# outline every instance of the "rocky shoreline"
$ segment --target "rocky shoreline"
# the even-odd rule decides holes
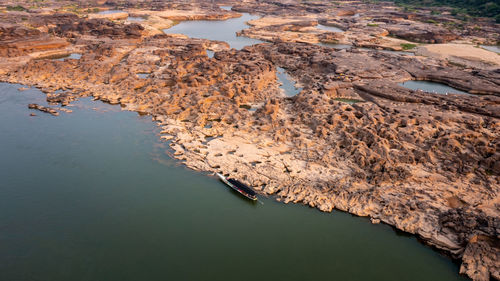
[[[462,261],[460,272],[476,280],[500,279],[500,72],[498,66],[460,65],[441,58],[405,55],[353,48],[342,50],[311,44],[334,38],[363,46],[367,29],[374,34],[390,33],[405,38],[396,29],[413,17],[405,13],[395,14],[406,19],[391,23],[390,29],[349,20],[357,14],[351,5],[348,10],[319,3],[314,8],[295,3],[282,6],[270,1],[233,3],[226,1],[218,4],[233,4],[233,11],[259,13],[266,16],[241,34],[273,42],[246,47],[241,50],[229,49],[228,43],[155,32],[152,24],[131,23],[121,19],[95,18],[66,13],[25,13],[26,21],[19,20],[19,12],[0,14],[0,80],[38,87],[47,94],[47,101],[65,106],[77,98],[89,96],[144,114],[150,114],[162,129],[161,137],[169,141],[175,157],[192,169],[230,174],[253,186],[261,193],[275,196],[279,201],[305,204],[327,212],[337,209],[361,216],[369,216],[374,223],[383,222],[419,237],[427,243]],[[203,4],[158,6],[152,3],[150,7],[134,7],[133,13],[146,17],[150,15],[166,20],[225,19],[239,14]],[[437,94],[407,89],[397,83],[409,80],[425,80],[439,82],[469,92],[471,95]],[[276,67],[282,67],[303,89],[297,96],[287,97],[280,91],[276,77]],[[481,34],[469,35],[444,33],[437,28],[423,39],[438,42],[476,36],[484,41],[491,40]],[[341,26],[350,32],[337,35],[313,29],[319,23]],[[52,53],[80,53],[82,58],[57,60],[43,58]],[[419,31],[428,29],[418,24],[410,39],[420,38]],[[395,15],[393,10],[377,11],[379,18]],[[171,18],[181,11],[197,17]],[[368,6],[358,4],[359,12],[368,13]],[[395,38],[371,36],[382,42]],[[213,58],[207,56],[206,50],[216,51]],[[330,11],[335,11],[335,17],[324,18]],[[344,103],[346,99],[358,101],[352,104]],[[287,32],[296,34],[295,40]]]

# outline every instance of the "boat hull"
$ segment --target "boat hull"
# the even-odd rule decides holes
[[[232,183],[224,176],[222,174],[216,173],[220,180],[231,188],[247,198],[254,201],[257,201],[257,197],[254,195],[249,194],[234,184]]]

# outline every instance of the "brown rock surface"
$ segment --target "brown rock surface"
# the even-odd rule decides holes
[[[38,110],[42,112],[48,113],[54,116],[58,116],[60,114],[54,109],[49,107],[45,107],[37,104],[29,104],[28,107],[29,109],[33,109]]]
[[[388,31],[390,35],[416,42],[425,43],[445,43],[454,40],[458,38],[458,36],[447,29],[443,27],[432,25],[434,24],[419,23],[417,24],[413,21],[400,21],[394,24],[388,24],[383,27]]]
[[[49,32],[60,36],[72,38],[82,35],[90,35],[100,37],[107,37],[115,39],[135,39],[140,38],[144,29],[141,25],[135,23],[125,24],[120,24],[104,19],[80,19],[70,23],[65,23],[57,24],[55,27],[51,28]]]
[[[4,25],[0,27],[0,57],[12,57],[24,55],[35,52],[64,48],[70,44],[64,39],[53,37],[43,33],[36,29],[29,29],[22,26],[14,25]]]

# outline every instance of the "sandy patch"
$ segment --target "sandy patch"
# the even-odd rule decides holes
[[[128,18],[129,14],[125,12],[116,12],[118,13],[102,14],[90,14],[88,15],[89,19],[96,19],[96,18],[100,19],[119,20],[125,19]]]
[[[435,44],[422,46],[417,48],[417,54],[426,56],[435,57],[443,59],[447,59],[450,61],[463,64],[470,66],[488,66],[492,67],[500,65],[500,56],[493,52],[467,44],[458,44],[450,43],[448,44]]]

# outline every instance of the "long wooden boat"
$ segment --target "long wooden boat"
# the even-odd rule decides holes
[[[255,191],[251,188],[237,180],[228,178],[219,173],[216,173],[220,180],[233,189],[249,199],[256,201],[257,197]]]

